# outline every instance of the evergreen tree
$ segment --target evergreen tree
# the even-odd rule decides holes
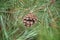
[[[60,40],[60,0],[0,0],[0,40]],[[35,22],[32,26],[29,27],[24,25],[23,20],[23,19],[25,16],[25,15],[29,14],[30,13],[34,14],[37,18],[36,24]]]

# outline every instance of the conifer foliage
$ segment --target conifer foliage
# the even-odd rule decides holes
[[[0,0],[0,40],[60,40],[60,0]],[[27,20],[26,16],[30,17],[28,19],[30,20]],[[24,24],[25,21],[26,27]],[[29,14],[30,13],[32,14]],[[32,16],[33,15],[35,16]],[[30,27],[27,27],[28,26]]]

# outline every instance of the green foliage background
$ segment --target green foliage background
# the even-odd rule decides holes
[[[52,0],[0,0],[0,40],[60,40],[60,0],[56,0],[53,2],[50,1]],[[31,12],[36,15],[38,19],[37,23],[33,25],[30,27],[28,27],[24,26],[23,21],[23,19],[22,19],[25,15],[29,13],[30,12]]]

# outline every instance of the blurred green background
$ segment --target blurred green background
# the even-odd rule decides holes
[[[0,0],[0,40],[60,40],[60,0]],[[38,19],[37,23],[36,23],[30,27],[28,27],[24,26],[23,21],[23,17],[28,14],[30,13],[28,12],[31,12],[36,15]]]

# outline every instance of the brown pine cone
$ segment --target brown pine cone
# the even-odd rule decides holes
[[[25,15],[23,19],[23,22],[25,26],[32,26],[35,22],[36,24],[37,18],[34,14],[30,13],[26,15]]]

